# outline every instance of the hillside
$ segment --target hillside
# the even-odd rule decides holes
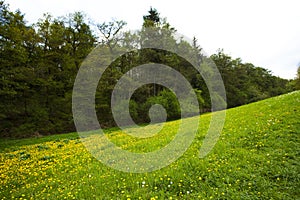
[[[155,172],[136,174],[120,172],[107,167],[98,161],[89,154],[80,141],[76,133],[20,140],[0,140],[0,199],[7,199],[145,199],[296,199],[300,197],[300,163],[299,159],[300,147],[299,143],[300,125],[300,91],[295,92],[228,110],[226,114],[226,121],[220,138],[213,150],[203,160],[198,157],[200,147],[208,127],[211,114],[201,115],[199,130],[191,146],[183,156],[169,166]],[[124,135],[117,130],[111,129],[107,130],[110,139],[123,148],[136,152],[148,152],[160,148],[168,143],[172,138],[179,121],[173,121],[168,123],[163,131],[153,138],[139,140]]]

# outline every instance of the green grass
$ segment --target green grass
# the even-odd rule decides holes
[[[300,148],[299,138],[300,130],[300,91],[288,94],[228,110],[226,114],[226,122],[219,140],[213,150],[203,159],[198,159],[199,149],[209,125],[211,114],[201,115],[200,120],[200,127],[195,139],[186,153],[179,159],[167,167],[154,172],[138,174],[119,172],[104,165],[91,156],[80,141],[76,133],[19,140],[0,140],[0,199],[7,199],[300,199],[300,164],[299,160]],[[137,152],[148,152],[160,148],[168,143],[173,137],[180,121],[167,122],[162,132],[152,138],[140,139],[125,135],[117,130],[108,130],[110,139],[125,149]]]

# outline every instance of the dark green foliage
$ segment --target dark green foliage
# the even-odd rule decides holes
[[[149,111],[150,107],[156,104],[162,105],[165,109],[167,113],[167,118],[168,120],[172,120],[180,118],[180,106],[176,97],[174,93],[168,90],[163,90],[156,96],[150,97],[145,104],[145,109]]]
[[[300,62],[297,70],[297,74],[295,79],[290,81],[289,84],[289,88],[290,86],[291,90],[300,90]]]
[[[111,127],[116,125],[111,111],[111,95],[114,87],[123,74],[137,66],[148,63],[159,63],[172,67],[185,77],[191,84],[198,99],[201,113],[211,111],[211,98],[221,98],[217,95],[210,94],[207,86],[201,75],[192,65],[198,67],[211,78],[209,74],[213,74],[209,66],[209,59],[204,56],[196,38],[194,38],[192,45],[182,39],[176,40],[174,36],[175,30],[165,19],[161,18],[156,10],[151,8],[148,14],[143,17],[144,21],[142,29],[136,33],[122,32],[122,28],[127,24],[123,21],[113,21],[96,25],[102,35],[97,39],[93,31],[95,27],[87,23],[83,14],[76,12],[63,18],[54,18],[47,13],[34,25],[29,26],[25,23],[24,16],[20,11],[12,12],[4,2],[0,0],[0,112],[0,137],[21,137],[36,136],[75,131],[72,113],[72,91],[75,78],[80,65],[85,58],[97,44],[108,49],[110,53],[122,48],[131,49],[142,46],[142,50],[128,52],[113,62],[103,74],[98,86],[95,99],[96,103],[95,109],[98,115],[98,119],[102,127]],[[216,64],[222,76],[226,89],[228,106],[233,107],[284,93],[294,89],[299,89],[299,69],[298,78],[290,82],[281,78],[272,76],[268,70],[254,66],[250,63],[242,63],[240,59],[234,59],[220,51],[211,57]],[[131,117],[138,123],[149,123],[149,108],[156,103],[163,105],[167,111],[167,120],[180,119],[180,111],[178,103],[173,93],[161,85],[157,84],[148,84],[137,89],[131,97],[129,108]],[[188,61],[174,53],[154,48],[148,48],[149,44],[159,47],[163,44],[166,49],[171,49],[178,53],[191,55]],[[194,115],[197,108],[191,107],[190,114]],[[173,84],[182,84],[178,81]]]
[[[143,15],[144,22],[143,26],[147,27],[148,26],[153,26],[151,27],[158,25],[156,24],[160,23],[161,19],[160,20],[159,14],[156,9],[154,9],[151,7],[149,11],[149,14],[144,16]]]
[[[0,136],[25,137],[42,134],[47,134],[67,132],[75,130],[72,120],[71,105],[71,94],[74,80],[79,66],[82,61],[95,45],[95,38],[92,33],[88,24],[84,23],[84,16],[80,13],[75,13],[69,16],[65,19],[53,19],[50,15],[46,15],[34,26],[30,26],[26,25],[23,14],[20,11],[14,12],[9,11],[8,7],[5,3],[1,1],[0,21],[3,22],[0,26],[0,80],[0,97],[1,101],[0,106]]]
[[[242,63],[241,59],[233,59],[222,51],[219,51],[218,53],[211,56],[212,59],[216,64],[222,76],[224,83],[226,91],[227,101],[228,107],[233,107],[243,105],[270,97],[276,96],[291,91],[287,86],[288,80],[283,79],[279,77],[273,76],[270,71],[260,67],[257,67],[250,63]]]

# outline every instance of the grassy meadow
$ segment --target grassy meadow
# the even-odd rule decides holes
[[[167,167],[157,171],[137,174],[120,172],[108,167],[92,157],[81,142],[77,133],[64,134],[25,139],[0,139],[0,199],[145,199],[149,200],[160,199],[300,199],[300,191],[300,91],[227,110],[226,121],[221,135],[214,149],[203,160],[198,157],[200,147],[209,125],[212,113],[200,115],[200,125],[196,137],[188,150],[182,157]],[[167,123],[161,132],[154,137],[143,139],[138,139],[124,135],[121,131],[114,129],[105,130],[111,140],[123,148],[135,152],[149,152],[166,145],[173,138],[180,121],[172,121]]]

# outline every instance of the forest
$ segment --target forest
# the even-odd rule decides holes
[[[120,48],[135,49],[141,47],[139,51],[131,51],[114,61],[105,72],[99,83],[96,94],[96,110],[102,127],[112,127],[116,125],[113,119],[111,111],[110,98],[115,85],[120,77],[134,67],[146,63],[161,63],[171,66],[185,76],[194,89],[198,99],[201,113],[211,112],[211,101],[209,92],[204,80],[198,72],[193,70],[190,63],[174,54],[156,49],[145,49],[141,48],[148,42],[144,30],[146,28],[154,28],[157,38],[168,37],[169,45],[182,51],[191,51],[195,56],[195,63],[203,63],[209,58],[215,63],[222,77],[226,91],[226,97],[227,107],[230,108],[246,104],[300,89],[300,68],[297,76],[294,80],[288,80],[272,75],[272,72],[262,67],[243,62],[241,58],[233,58],[221,49],[214,54],[209,56],[205,54],[195,38],[189,43],[182,39],[175,39],[176,29],[167,22],[166,18],[162,18],[157,10],[152,8],[143,17],[144,21],[140,31],[133,33],[126,30],[126,22],[119,20],[113,20],[109,22],[89,22],[85,14],[80,12],[72,13],[62,17],[56,17],[46,14],[34,24],[27,24],[24,14],[20,11],[11,11],[9,7],[4,1],[0,1],[0,100],[0,137],[16,137],[20,138],[34,136],[73,132],[76,130],[74,124],[72,112],[72,92],[75,79],[81,64],[94,48],[98,46],[106,47],[110,50],[116,47]],[[134,121],[139,124],[149,123],[148,111],[152,104],[162,104],[167,111],[167,119],[172,120],[180,118],[180,108],[172,91],[158,84],[147,84],[135,91],[130,100],[130,113]]]

